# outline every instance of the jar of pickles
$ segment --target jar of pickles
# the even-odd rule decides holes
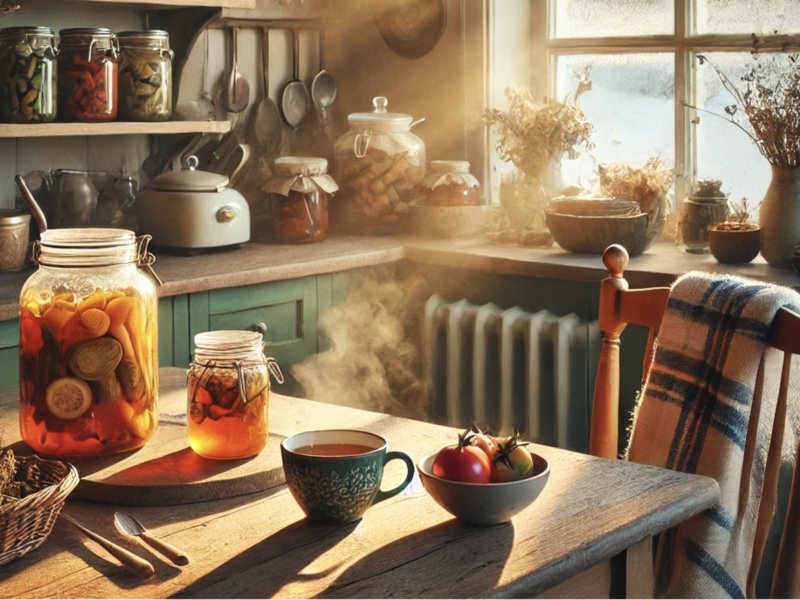
[[[214,331],[196,335],[194,361],[190,366],[187,382],[188,410],[188,433],[190,446],[200,456],[215,459],[239,459],[257,455],[266,446],[268,438],[268,414],[270,385],[269,374],[274,373],[279,382],[283,381],[276,363],[263,354],[264,341],[262,333],[249,331]]]
[[[369,113],[355,113],[348,116],[349,131],[336,140],[334,149],[335,161],[334,177],[342,190],[342,201],[338,212],[345,230],[354,233],[393,233],[399,231],[409,210],[409,203],[415,199],[417,186],[423,181],[426,151],[424,142],[410,131],[413,117],[405,114],[387,112],[388,100],[384,97],[377,97],[372,101],[376,111]]]
[[[59,118],[66,121],[93,122],[102,122],[116,120],[118,111],[118,44],[116,36],[109,30],[104,28],[78,28],[60,30],[60,53],[58,63]]]
[[[274,175],[262,189],[270,194],[271,209],[274,235],[277,240],[284,243],[307,243],[323,241],[327,236],[329,227],[328,204],[330,196],[338,190],[336,183],[327,173],[327,160],[323,158],[299,157],[281,157],[274,162]]]
[[[172,115],[172,61],[174,54],[169,47],[169,37],[167,31],[155,30],[135,32],[123,32],[118,34],[120,55],[119,75],[120,101],[119,113],[122,120],[135,121],[168,121]]]
[[[48,229],[33,246],[32,258],[39,268],[24,284],[20,299],[20,426],[23,440],[37,452],[55,456],[83,456],[105,454],[135,449],[145,444],[155,432],[158,419],[158,327],[156,287],[159,282],[151,267],[154,258],[147,252],[148,236],[138,239],[128,229]]]
[[[429,206],[461,206],[478,205],[482,203],[480,195],[480,188],[478,180],[470,173],[470,165],[468,161],[448,161],[441,160],[430,162],[429,171],[424,180],[422,186],[425,197],[425,204]]]
[[[53,30],[43,27],[15,27],[0,30],[0,120],[5,123],[32,123],[53,121],[56,115],[57,94],[56,89],[56,53]]]

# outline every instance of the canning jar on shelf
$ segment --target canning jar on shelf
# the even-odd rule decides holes
[[[263,355],[264,341],[262,333],[250,331],[214,331],[196,335],[194,361],[190,366],[187,380],[189,445],[198,454],[206,458],[219,459],[240,459],[257,455],[266,446],[268,439],[268,415],[271,372],[281,384],[283,379],[276,363]]]
[[[76,28],[59,31],[60,39],[58,70],[59,119],[67,121],[92,122],[102,122],[116,120],[118,111],[118,42],[114,33],[104,28]]]
[[[119,114],[121,119],[129,121],[164,121],[172,118],[172,61],[175,54],[169,49],[169,32],[158,30],[122,32],[118,34],[120,58],[119,69],[119,93],[120,101]]]
[[[329,199],[338,189],[336,183],[327,173],[327,160],[323,158],[303,157],[281,157],[274,162],[274,176],[261,188],[270,194],[271,212],[274,236],[279,241],[285,243],[309,243],[322,241],[327,237],[329,226]]]
[[[53,31],[45,27],[14,27],[0,30],[0,121],[7,123],[33,123],[53,121],[56,115],[56,74],[57,54]]]
[[[393,233],[400,230],[409,209],[410,202],[415,199],[418,184],[423,180],[426,150],[424,142],[410,131],[413,117],[405,114],[387,112],[388,100],[384,97],[377,97],[372,101],[376,111],[369,113],[355,113],[348,116],[349,131],[337,139],[334,149],[335,161],[334,177],[341,189],[341,201],[337,213],[345,230],[354,233]]]
[[[424,180],[422,186],[425,197],[425,204],[429,206],[465,206],[482,204],[479,181],[470,172],[470,165],[468,161],[451,161],[439,160],[430,162],[429,171]]]
[[[24,284],[20,298],[20,426],[23,440],[37,452],[55,456],[83,456],[105,454],[135,449],[145,444],[155,432],[158,419],[158,327],[156,285],[160,283],[151,266],[154,259],[147,249],[149,235],[137,239],[132,231],[117,229],[48,229],[33,246],[32,258],[39,268]]]

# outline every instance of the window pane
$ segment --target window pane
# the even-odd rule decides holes
[[[739,201],[743,197],[747,197],[753,207],[758,208],[772,176],[769,164],[746,134],[731,123],[706,113],[698,113],[700,121],[695,127],[697,150],[697,179],[717,179],[723,182],[722,190],[730,195],[731,200]],[[696,99],[698,107],[726,116],[723,108],[734,103],[734,98],[723,86],[714,69],[708,64],[695,64],[697,76]],[[703,54],[738,86],[747,70],[752,67],[753,59],[749,53],[735,53],[720,52]],[[751,212],[751,217],[757,218],[757,212]]]
[[[574,160],[563,159],[562,168],[565,184],[579,184],[589,189],[597,179],[596,164],[624,161],[642,165],[649,157],[658,156],[670,166],[674,164],[674,53],[649,54],[597,55],[560,55],[557,60],[557,92],[560,99],[575,85],[574,74],[591,65],[592,89],[581,96],[581,105],[594,128],[591,139],[596,147],[591,153]]]
[[[556,0],[554,13],[555,23],[555,38],[576,38],[610,36],[634,36],[664,34],[672,34],[674,30],[674,21],[673,0]]]
[[[696,27],[699,34],[769,33],[777,31],[779,33],[796,33],[800,28],[800,2],[796,0],[696,0]]]

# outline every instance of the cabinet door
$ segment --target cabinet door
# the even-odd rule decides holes
[[[0,322],[0,390],[18,389],[19,385],[19,319],[13,319]]]
[[[246,329],[255,324],[262,323],[267,324],[266,345],[265,353],[281,364],[295,363],[317,352],[317,301],[316,278],[312,276],[300,279],[260,284],[238,288],[210,291],[208,297],[208,330],[237,329]]]

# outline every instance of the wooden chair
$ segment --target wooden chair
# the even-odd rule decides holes
[[[590,432],[589,451],[591,455],[612,459],[618,457],[619,368],[620,336],[627,324],[640,325],[651,329],[643,367],[643,383],[653,362],[655,343],[666,309],[670,288],[656,288],[629,290],[623,275],[629,259],[627,251],[620,245],[611,245],[603,255],[603,261],[610,275],[601,285],[598,321],[603,332],[603,341],[596,381]],[[778,401],[771,443],[768,452],[762,499],[758,517],[752,562],[746,592],[748,598],[754,598],[755,581],[776,506],[780,457],[786,419],[788,389],[792,354],[800,354],[800,315],[784,308],[778,312],[773,322],[769,340],[771,346],[785,353]],[[800,474],[795,466],[788,509],[770,595],[774,598],[800,598]],[[754,401],[751,411],[751,418],[758,418],[761,405]],[[753,455],[743,457],[745,468],[752,465]],[[756,381],[756,397],[760,399],[759,385],[763,385],[763,381]],[[800,461],[800,446],[798,452],[796,466]]]

